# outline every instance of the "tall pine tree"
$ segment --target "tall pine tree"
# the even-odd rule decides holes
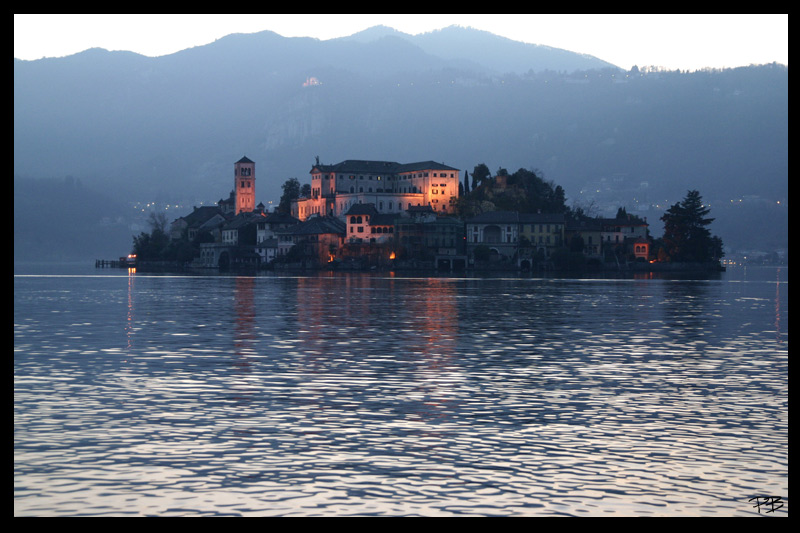
[[[664,222],[664,235],[663,240],[668,260],[676,262],[706,262],[716,260],[722,257],[722,240],[718,237],[712,236],[708,227],[714,219],[708,217],[710,209],[703,205],[701,196],[697,190],[690,190],[682,201],[671,206],[660,219]]]

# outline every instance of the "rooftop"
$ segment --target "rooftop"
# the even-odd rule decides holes
[[[446,170],[459,171],[458,169],[439,163],[432,161],[428,161],[402,164],[397,162],[362,160],[346,160],[333,165],[315,164],[312,168],[311,173],[317,172],[332,173],[345,173],[349,172],[358,173],[387,174],[397,174],[401,173],[425,170]]]

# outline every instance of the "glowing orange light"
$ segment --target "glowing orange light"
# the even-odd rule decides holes
[[[394,258],[396,257],[394,252],[391,252],[390,256],[389,257],[390,260],[396,259]]]

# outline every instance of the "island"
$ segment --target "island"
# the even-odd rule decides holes
[[[621,207],[614,218],[593,217],[580,208],[567,207],[564,189],[524,168],[511,173],[501,167],[493,176],[485,164],[476,165],[470,173],[435,161],[408,163],[366,160],[347,160],[334,164],[321,164],[318,157],[310,170],[311,184],[301,185],[295,177],[283,183],[280,204],[271,212],[256,200],[256,163],[246,156],[234,163],[233,190],[213,205],[194,207],[191,212],[170,222],[163,214],[150,214],[151,231],[134,236],[130,255],[139,269],[246,271],[250,270],[402,270],[577,271],[588,270],[645,271],[721,270],[722,240],[707,229],[713,220],[698,191],[688,191],[686,197],[663,213],[664,232],[661,238],[652,237],[647,219],[631,215]]]

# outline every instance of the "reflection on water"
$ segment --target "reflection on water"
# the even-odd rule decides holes
[[[15,515],[443,515],[636,515],[759,515],[750,498],[764,495],[784,498],[776,515],[788,515],[788,284],[785,270],[768,280],[548,279],[405,278],[391,275],[333,274],[304,277],[198,277],[132,275],[15,277]]]

